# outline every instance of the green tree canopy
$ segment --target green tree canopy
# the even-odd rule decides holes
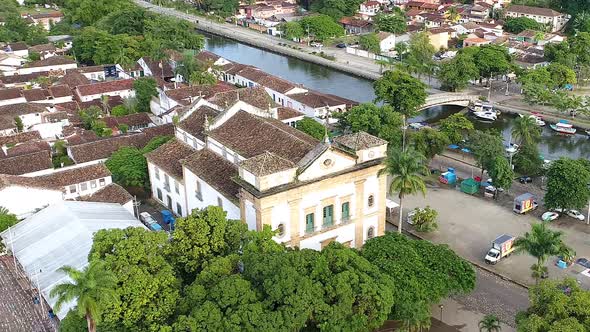
[[[137,110],[140,112],[150,112],[150,102],[153,96],[157,96],[157,83],[155,79],[151,77],[143,77],[138,79],[133,82],[133,88],[135,91],[135,97],[137,100]]]
[[[468,144],[472,151],[477,164],[481,169],[482,176],[485,169],[489,171],[492,167],[497,156],[503,156],[505,152],[502,139],[498,133],[494,132],[474,131],[469,137]]]
[[[450,143],[449,137],[442,132],[438,130],[430,128],[424,128],[414,133],[410,137],[410,141],[414,148],[421,153],[428,159],[432,159],[436,155],[438,155],[442,153]]]
[[[395,71],[387,71],[377,80],[373,84],[377,102],[381,101],[391,106],[393,110],[400,113],[408,118],[416,115],[420,107],[425,103],[427,95],[425,84],[404,71],[397,70]]]
[[[0,17],[4,17],[4,24],[0,28],[0,42],[13,42],[22,41],[29,45],[34,45],[47,43],[47,34],[43,27],[39,25],[29,25],[29,23],[17,13],[10,12],[6,13],[0,10]]]
[[[168,235],[164,232],[154,232],[139,228],[118,229],[100,230],[94,235],[94,242],[89,255],[89,261],[102,260],[106,263],[106,268],[114,273],[118,281],[116,287],[116,299],[103,304],[105,309],[99,326],[101,330],[118,332],[123,331],[160,331],[168,326],[168,322],[172,317],[180,297],[180,280],[176,277],[173,267],[162,253],[168,245]]]
[[[532,19],[527,17],[520,17],[516,18],[510,18],[505,22],[504,27],[505,30],[512,33],[517,34],[525,30],[534,30],[541,31],[545,30],[543,25]]]
[[[359,46],[363,49],[375,54],[380,54],[381,50],[380,41],[376,33],[368,33],[370,34],[365,34],[360,37],[359,40]]]
[[[145,53],[142,49],[141,37],[131,36],[124,34],[113,35],[106,31],[100,30],[94,27],[86,27],[79,32],[79,34],[74,37],[72,51],[80,62],[91,65],[118,63],[124,65],[129,65],[133,63]]]
[[[296,128],[301,131],[319,140],[323,140],[327,132],[327,128],[323,125],[317,121],[309,117],[305,117],[301,120],[296,122]]]
[[[516,119],[513,127],[511,132],[513,137],[520,145],[529,144],[537,144],[541,136],[541,131],[540,127],[536,124],[536,120],[531,116],[526,116],[526,115]]]
[[[463,89],[468,86],[470,81],[479,77],[479,72],[477,67],[474,62],[473,58],[468,53],[458,53],[454,58],[441,64],[437,75],[443,87],[452,92]]]
[[[469,263],[461,258],[445,245],[435,245],[427,241],[412,240],[403,235],[394,233],[386,233],[386,235],[369,240],[365,244],[361,251],[362,256],[372,263],[380,268],[383,272],[392,277],[395,283],[395,299],[389,319],[400,320],[407,326],[414,326],[431,319],[430,306],[451,294],[468,293],[475,288],[475,271]]]
[[[319,0],[311,3],[311,10],[317,12],[324,14],[330,17],[334,20],[337,20],[344,16],[353,16],[358,10],[360,4],[364,1],[360,0]]]
[[[497,188],[502,188],[505,190],[509,190],[512,185],[514,177],[514,173],[506,157],[500,155],[495,157],[492,162],[489,170],[489,174],[493,180],[493,185]]]
[[[567,84],[575,84],[577,81],[575,72],[573,70],[562,64],[556,63],[552,63],[546,68],[551,77],[552,82],[556,88],[563,88]]]
[[[6,208],[0,206],[0,232],[2,232],[12,226],[15,225],[18,221],[17,217],[13,214],[9,212]]]
[[[462,114],[456,113],[442,120],[441,120],[439,128],[441,132],[445,134],[449,139],[451,144],[456,144],[460,142],[464,139],[474,131],[474,127],[472,122]]]
[[[314,36],[316,40],[324,41],[330,38],[344,36],[344,28],[339,24],[334,21],[330,16],[324,15],[315,15],[313,16],[307,16],[303,18],[299,21],[301,25],[306,31],[309,29],[309,33]]]
[[[168,16],[160,15],[145,22],[145,38],[148,39],[157,40],[161,41],[161,47],[165,49],[171,49],[179,51],[190,49],[191,50],[198,51],[202,49],[204,45],[204,38],[202,35],[195,33],[195,26],[191,23],[185,20],[175,18]]]
[[[375,16],[374,21],[379,31],[383,31],[388,32],[395,34],[399,34],[404,33],[407,29],[406,18],[404,14],[399,12],[395,12],[392,14],[384,14],[380,13]]]
[[[547,174],[547,190],[544,197],[545,205],[548,209],[554,209],[558,208],[567,209],[580,209],[586,205],[590,197],[590,189],[587,187],[590,182],[590,173],[583,163],[567,158],[562,158],[552,162]]]
[[[536,144],[524,144],[519,147],[517,152],[513,158],[513,163],[515,166],[515,170],[521,174],[534,175],[538,174],[541,170],[543,165],[543,159],[541,158]]]
[[[414,34],[410,39],[408,47],[408,52],[405,58],[402,60],[405,67],[409,73],[425,74],[429,74],[430,70],[433,66],[433,57],[437,50],[434,47],[430,42],[430,38],[427,32],[422,31]]]
[[[147,162],[141,151],[134,147],[124,146],[115,151],[105,163],[107,167],[111,172],[113,177],[113,181],[123,186],[128,187],[134,186],[139,187],[147,187],[149,183],[149,176],[147,170]]]
[[[378,106],[372,103],[365,103],[353,107],[352,109],[339,115],[339,123],[345,130],[349,129],[354,132],[363,131],[386,140],[393,146],[401,146],[402,140],[402,133],[401,129],[403,125],[403,121],[400,113],[395,112],[390,105]]]
[[[154,15],[150,13],[143,8],[136,6],[134,6],[124,11],[114,11],[99,20],[95,25],[99,29],[106,31],[113,35],[122,34],[126,34],[132,36],[140,36],[144,34],[146,21],[154,18]]]
[[[78,23],[84,26],[89,26],[97,22],[104,17],[114,12],[121,12],[129,10],[134,6],[130,0],[65,0],[64,13],[68,20],[74,23]]]
[[[303,37],[305,32],[303,28],[299,22],[286,22],[282,24],[281,25],[281,30],[286,38],[292,40],[297,40]]]

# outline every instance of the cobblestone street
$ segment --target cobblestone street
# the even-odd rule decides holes
[[[52,324],[46,316],[41,316],[41,304],[33,304],[33,293],[23,289],[17,280],[15,274],[13,262],[9,256],[2,256],[0,259],[0,331],[13,332],[51,332],[56,331]],[[25,283],[29,281],[24,280]]]

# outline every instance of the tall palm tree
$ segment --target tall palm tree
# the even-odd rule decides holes
[[[387,157],[384,162],[385,168],[380,170],[379,175],[386,175],[391,177],[391,182],[389,186],[389,195],[393,196],[395,192],[398,193],[399,201],[399,217],[398,232],[402,233],[402,220],[403,198],[407,195],[412,195],[421,192],[424,196],[426,193],[426,187],[421,175],[426,174],[428,169],[425,163],[426,159],[423,155],[411,148],[404,151],[398,148],[393,148],[388,151]]]
[[[546,260],[551,256],[562,255],[564,254],[571,255],[572,249],[565,245],[562,238],[564,232],[551,230],[545,223],[532,224],[531,233],[527,232],[522,236],[517,238],[514,243],[515,251],[517,253],[521,253],[525,252],[537,259],[537,263],[532,266],[533,276],[537,282],[546,269],[545,264]]]
[[[67,282],[57,285],[50,293],[50,297],[58,297],[54,310],[59,311],[62,305],[77,298],[77,304],[76,309],[78,316],[86,318],[89,332],[96,332],[96,324],[100,317],[102,310],[101,304],[116,298],[115,288],[117,283],[116,279],[111,271],[107,270],[105,264],[101,261],[93,261],[81,271],[69,266],[63,266],[60,270],[66,273],[73,282]]]
[[[492,314],[489,314],[485,316],[484,317],[478,324],[480,332],[497,332],[501,331],[501,326],[498,317]]]
[[[534,118],[526,115],[516,120],[514,126],[511,133],[514,139],[518,141],[520,145],[529,144],[535,144],[539,140],[541,135],[541,131]]]
[[[455,23],[461,19],[461,16],[455,6],[451,6],[444,14],[444,16],[445,18],[453,23]]]

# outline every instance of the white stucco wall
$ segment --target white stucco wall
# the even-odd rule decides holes
[[[43,139],[54,139],[63,137],[63,127],[69,125],[69,121],[67,119],[59,122],[47,123],[43,123],[34,125],[29,129],[33,131],[38,131]]]
[[[247,200],[246,199],[244,203],[245,205],[245,219],[248,226],[248,230],[256,230],[256,211],[254,205],[251,201]]]
[[[182,211],[181,215],[184,216],[188,215],[187,210],[184,184],[180,181],[169,175],[168,174],[170,191],[165,188],[165,180],[167,173],[163,170],[158,168],[159,170],[159,179],[156,178],[155,173],[156,166],[148,161],[148,168],[152,190],[152,195],[154,199],[170,209],[173,213],[178,214],[177,208],[177,204],[179,204]],[[157,190],[160,189],[162,193],[162,199],[158,199]],[[175,182],[178,183],[179,192],[177,194],[175,187]],[[168,195],[171,199],[171,207],[168,207]]]
[[[298,176],[298,179],[302,181],[306,181],[323,176],[349,168],[355,166],[355,161],[351,158],[344,157],[341,153],[334,152],[333,150],[327,150],[309,166],[305,170],[303,173]],[[330,167],[325,166],[324,162],[329,159],[333,162]]]
[[[71,185],[64,187],[64,199],[74,199],[81,196],[85,196],[90,195],[112,183],[112,179],[110,175],[109,177],[100,178],[93,180]]]
[[[227,198],[216,190],[209,184],[198,177],[188,169],[184,167],[184,174],[186,186],[186,194],[189,210],[206,208],[209,205],[218,206],[218,198],[221,198],[223,210],[227,212],[227,218],[232,219],[240,219],[240,208]],[[197,180],[200,184],[201,190],[201,200],[196,196]]]
[[[18,69],[18,73],[22,75],[23,74],[27,74],[39,72],[57,71],[60,70],[65,71],[68,69],[73,69],[77,68],[77,63],[72,63],[74,64],[57,65],[53,66],[35,67],[25,67]]]
[[[300,249],[308,249],[321,250],[321,242],[327,239],[331,238],[336,237],[335,241],[342,243],[350,241],[354,244],[355,238],[355,224],[348,224],[332,230],[319,234],[315,236],[304,239],[300,241]]]
[[[88,102],[93,100],[100,99],[105,95],[110,96],[119,96],[124,99],[135,97],[135,91],[133,90],[123,90],[119,91],[111,91],[99,94],[88,95],[84,96],[78,95],[78,96],[82,102]]]

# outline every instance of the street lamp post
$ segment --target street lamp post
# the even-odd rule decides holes
[[[439,304],[440,312],[440,320],[442,324],[443,316],[443,310],[444,306],[443,304]]]

